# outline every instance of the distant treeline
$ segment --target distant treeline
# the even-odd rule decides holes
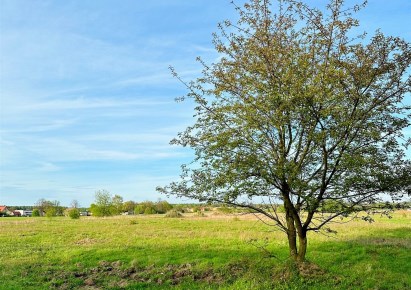
[[[76,213],[90,213],[94,216],[98,217],[125,214],[129,215],[148,214],[164,214],[171,210],[177,211],[181,213],[188,212],[195,212],[217,210],[222,213],[252,212],[252,210],[235,207],[217,203],[202,203],[180,204],[171,204],[165,200],[137,202],[133,201],[123,201],[122,197],[118,195],[112,196],[108,191],[102,190],[96,192],[95,198],[95,202],[88,207],[80,207],[78,201],[73,200],[70,207],[60,206],[60,201],[50,201],[43,199],[38,200],[35,205],[16,206],[12,205],[7,207],[10,213],[16,210],[26,210],[33,211],[33,216],[48,216],[48,217],[70,215],[70,210],[76,209]],[[395,203],[386,202],[372,205],[373,208],[379,208],[384,210],[411,209],[411,201]],[[319,212],[338,212],[344,207],[350,207],[350,205],[341,202],[325,201],[319,208]],[[259,208],[270,208],[280,213],[284,211],[284,207],[280,204],[254,204]],[[355,211],[362,210],[357,207]]]

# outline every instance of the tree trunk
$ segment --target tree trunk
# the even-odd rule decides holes
[[[296,237],[296,233],[295,229],[294,231],[289,229],[287,233],[289,246],[290,255],[295,261],[296,259],[298,254]]]
[[[293,260],[298,263],[305,261],[305,257],[307,248],[307,240],[306,229],[302,225],[297,211],[295,207],[289,198],[290,189],[285,181],[282,186],[282,194],[284,198],[284,204],[286,220],[287,228],[287,235],[289,246],[290,255]],[[298,249],[297,246],[297,234],[298,236]]]
[[[287,233],[289,248],[290,255],[293,260],[298,263],[305,261],[305,257],[307,249],[307,231],[297,224],[293,214],[292,210],[287,203],[286,211]],[[298,238],[298,245],[297,242],[297,236]]]
[[[307,249],[307,237],[305,232],[301,233],[302,234],[298,233],[298,246],[297,243],[297,232],[294,226],[294,225],[290,228],[288,228],[287,233],[289,248],[290,255],[293,260],[298,263],[304,262],[305,260],[306,253]]]
[[[297,262],[304,262],[307,248],[307,236],[305,231],[304,231],[298,235],[299,240],[299,245],[297,258]]]
[[[292,216],[288,210],[286,212],[287,230],[287,234],[289,246],[290,255],[295,261],[297,258],[298,253],[297,246],[297,234],[296,229],[294,225],[294,220]]]

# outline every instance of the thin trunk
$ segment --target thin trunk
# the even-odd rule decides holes
[[[287,214],[286,213],[287,227],[287,234],[289,246],[290,255],[295,261],[297,258],[297,253],[298,255],[297,246],[297,235],[296,230],[294,225],[294,221],[292,217]]]
[[[290,255],[293,260],[298,263],[305,261],[305,257],[307,248],[307,232],[301,223],[299,215],[294,205],[291,201],[289,197],[290,191],[287,183],[283,181],[282,188],[282,193],[284,200],[284,205],[286,218],[287,228],[287,235],[289,246]],[[298,248],[297,245],[297,236],[298,238]]]
[[[304,231],[298,236],[299,240],[299,245],[297,259],[298,262],[302,262],[305,261],[305,257],[307,248],[307,236],[305,231]]]

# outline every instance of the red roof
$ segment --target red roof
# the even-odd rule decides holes
[[[0,206],[0,211],[6,211],[7,210],[7,206]]]

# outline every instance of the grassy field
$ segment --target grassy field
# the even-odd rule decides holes
[[[181,289],[411,289],[411,212],[395,212],[393,219],[379,218],[372,225],[360,220],[333,227],[339,233],[331,238],[312,232],[309,237],[309,249],[307,257],[310,262],[298,271],[290,266],[285,235],[266,226],[251,216],[221,216],[169,218],[160,215],[150,216],[130,216],[106,218],[94,218],[90,217],[73,220],[66,218],[0,218],[0,289],[168,289],[172,287]],[[270,256],[259,247],[268,249]]]

